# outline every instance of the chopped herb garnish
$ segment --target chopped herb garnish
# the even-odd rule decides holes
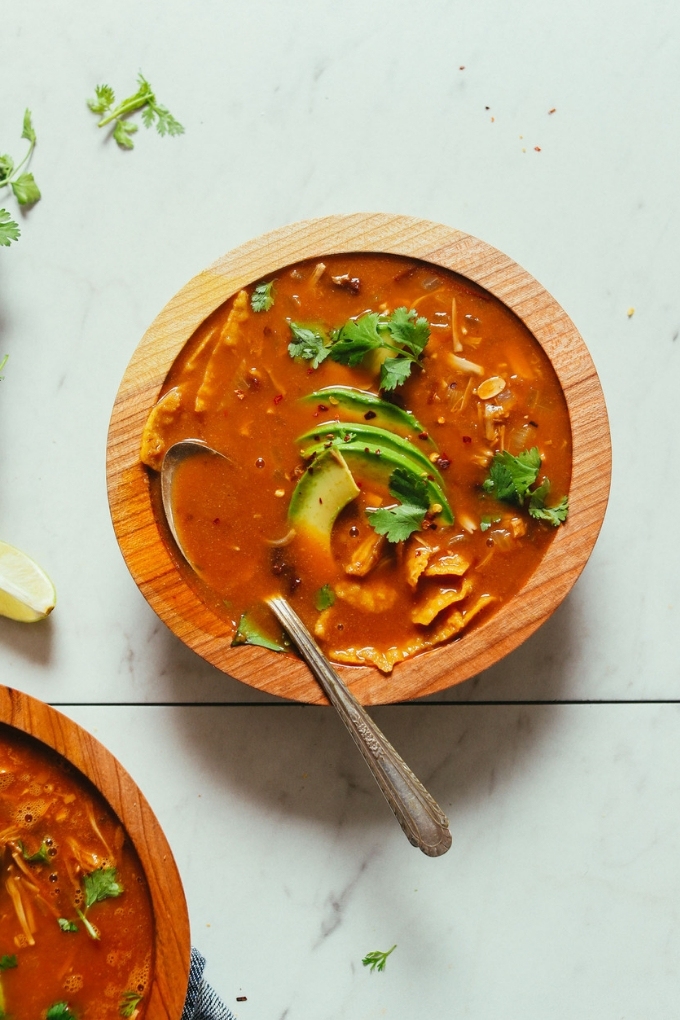
[[[335,602],[335,594],[332,588],[329,584],[325,584],[316,592],[315,603],[316,609],[321,612],[333,606]]]
[[[134,991],[127,991],[122,994],[119,1010],[119,1015],[125,1018],[131,1018],[142,1000],[143,995]]]
[[[85,905],[87,910],[95,903],[108,898],[114,898],[120,896],[124,890],[122,886],[117,880],[117,871],[115,867],[96,870],[84,876]]]
[[[384,971],[388,957],[396,948],[396,943],[386,952],[375,951],[367,954],[362,960],[362,965],[370,967],[371,973],[375,970],[380,971]]]
[[[490,468],[489,478],[483,483],[484,490],[498,500],[506,502],[513,502],[522,505],[530,487],[536,481],[541,463],[540,453],[536,446],[515,456],[506,451],[496,453]]]
[[[550,491],[550,482],[546,477],[541,484],[530,494],[529,513],[534,518],[546,521],[556,527],[567,519],[569,510],[568,497],[564,497],[556,504],[550,507],[546,506],[545,500]]]
[[[390,477],[389,490],[391,494],[402,501],[401,505],[389,508],[382,508],[368,512],[367,516],[370,524],[377,534],[386,536],[389,542],[394,543],[406,540],[413,532],[421,529],[429,506],[426,481],[401,468],[395,468]]]
[[[484,532],[490,529],[492,525],[501,521],[501,517],[499,516],[494,517],[486,515],[481,517],[480,522],[480,530]]]
[[[325,330],[320,326],[305,326],[290,320],[289,325],[294,338],[288,347],[289,354],[293,357],[299,357],[312,362],[312,367],[316,370],[330,353],[329,339]]]
[[[27,851],[22,841],[18,839],[17,844],[20,849],[23,859],[28,863],[49,863],[48,848],[48,844],[44,838],[40,847],[34,854],[30,855]]]
[[[368,354],[380,350],[390,351],[393,356],[386,358],[381,367],[380,388],[389,391],[393,390],[408,378],[413,364],[417,364],[430,336],[429,324],[425,318],[417,316],[416,312],[402,307],[388,316],[373,312],[368,312],[356,319],[350,319],[338,330],[329,335],[320,327],[303,327],[291,321],[290,326],[297,343],[289,344],[289,353],[294,357],[301,357],[312,361],[312,367],[317,368],[326,357],[351,367],[359,365]]]
[[[268,311],[274,305],[273,288],[273,281],[261,284],[256,287],[251,295],[250,301],[252,310],[258,312]]]
[[[151,85],[140,72],[138,76],[138,91],[114,107],[115,97],[113,89],[106,84],[98,85],[95,89],[95,98],[87,101],[91,112],[104,115],[98,123],[98,127],[103,127],[115,121],[113,137],[121,148],[130,149],[134,147],[132,136],[138,130],[138,126],[125,119],[138,110],[142,111],[142,121],[147,129],[155,124],[157,132],[162,136],[169,135],[181,135],[185,129],[170,113],[165,107],[159,105]]]
[[[531,486],[536,482],[540,468],[541,460],[538,448],[534,447],[515,456],[505,451],[496,453],[490,468],[489,476],[483,484],[483,489],[498,500],[523,506],[529,496],[529,514],[536,519],[543,520],[555,526],[564,522],[568,515],[568,498],[564,497],[552,507],[546,506],[545,500],[550,491],[550,480],[546,478],[532,491]],[[486,530],[482,522],[482,530]]]
[[[0,155],[0,188],[10,187],[19,204],[23,206],[30,206],[36,203],[42,196],[32,173],[26,172],[21,172],[28,162],[36,145],[36,134],[32,124],[32,120],[30,110],[26,109],[24,115],[22,137],[29,142],[29,148],[21,162],[15,166],[14,161],[9,154]],[[20,229],[7,210],[0,208],[0,245],[7,246],[20,237]]]
[[[77,924],[64,918],[58,918],[58,922],[60,929],[64,932],[71,933],[75,933],[79,931]]]
[[[0,972],[16,968],[18,965],[17,956],[14,954],[10,955],[6,954],[0,957]]]
[[[77,1020],[76,1016],[70,1009],[67,1002],[56,1002],[48,1008],[46,1014],[46,1020]]]

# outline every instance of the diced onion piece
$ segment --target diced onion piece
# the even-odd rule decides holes
[[[506,384],[504,379],[499,376],[492,376],[483,381],[477,388],[477,395],[482,399],[486,400],[494,398],[505,389]]]

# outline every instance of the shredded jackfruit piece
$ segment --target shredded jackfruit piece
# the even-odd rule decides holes
[[[462,576],[466,573],[470,566],[470,561],[460,553],[448,553],[433,562],[428,564],[424,572],[426,576]]]
[[[472,591],[472,583],[465,578],[459,590],[440,590],[412,611],[411,618],[414,623],[426,626],[430,624],[441,611],[456,602],[462,601]]]
[[[387,585],[373,584],[362,584],[342,581],[335,585],[335,593],[337,597],[344,600],[354,607],[367,612],[379,613],[392,608],[397,598],[397,591]]]
[[[351,561],[345,565],[345,572],[350,575],[364,577],[376,566],[379,561],[386,542],[386,537],[373,532],[364,539],[353,553]]]
[[[196,395],[195,408],[197,412],[205,411],[215,405],[217,399],[222,395],[224,378],[229,378],[231,374],[223,363],[231,348],[236,346],[240,338],[240,326],[250,316],[248,291],[241,290],[235,298],[231,309],[223,326],[205,370],[204,376]]]
[[[178,386],[171,389],[159,400],[150,413],[143,431],[141,445],[140,458],[142,462],[157,471],[161,470],[163,458],[169,442],[165,434],[180,410],[182,401],[182,388]]]
[[[425,572],[430,560],[434,554],[439,551],[439,546],[430,546],[424,543],[417,536],[410,539],[406,546],[405,562],[406,580],[410,587],[415,590],[420,576]]]

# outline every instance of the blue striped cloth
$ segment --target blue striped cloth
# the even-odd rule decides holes
[[[203,975],[206,961],[198,951],[192,947],[188,991],[181,1020],[235,1020],[233,1013],[224,1005],[210,985],[204,980]]]

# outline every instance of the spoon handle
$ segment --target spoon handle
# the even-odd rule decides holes
[[[410,843],[420,848],[426,855],[434,857],[442,855],[450,848],[452,840],[446,816],[334,670],[295,611],[285,599],[277,596],[266,601],[297,647],[300,653],[343,721],[371,771]]]

